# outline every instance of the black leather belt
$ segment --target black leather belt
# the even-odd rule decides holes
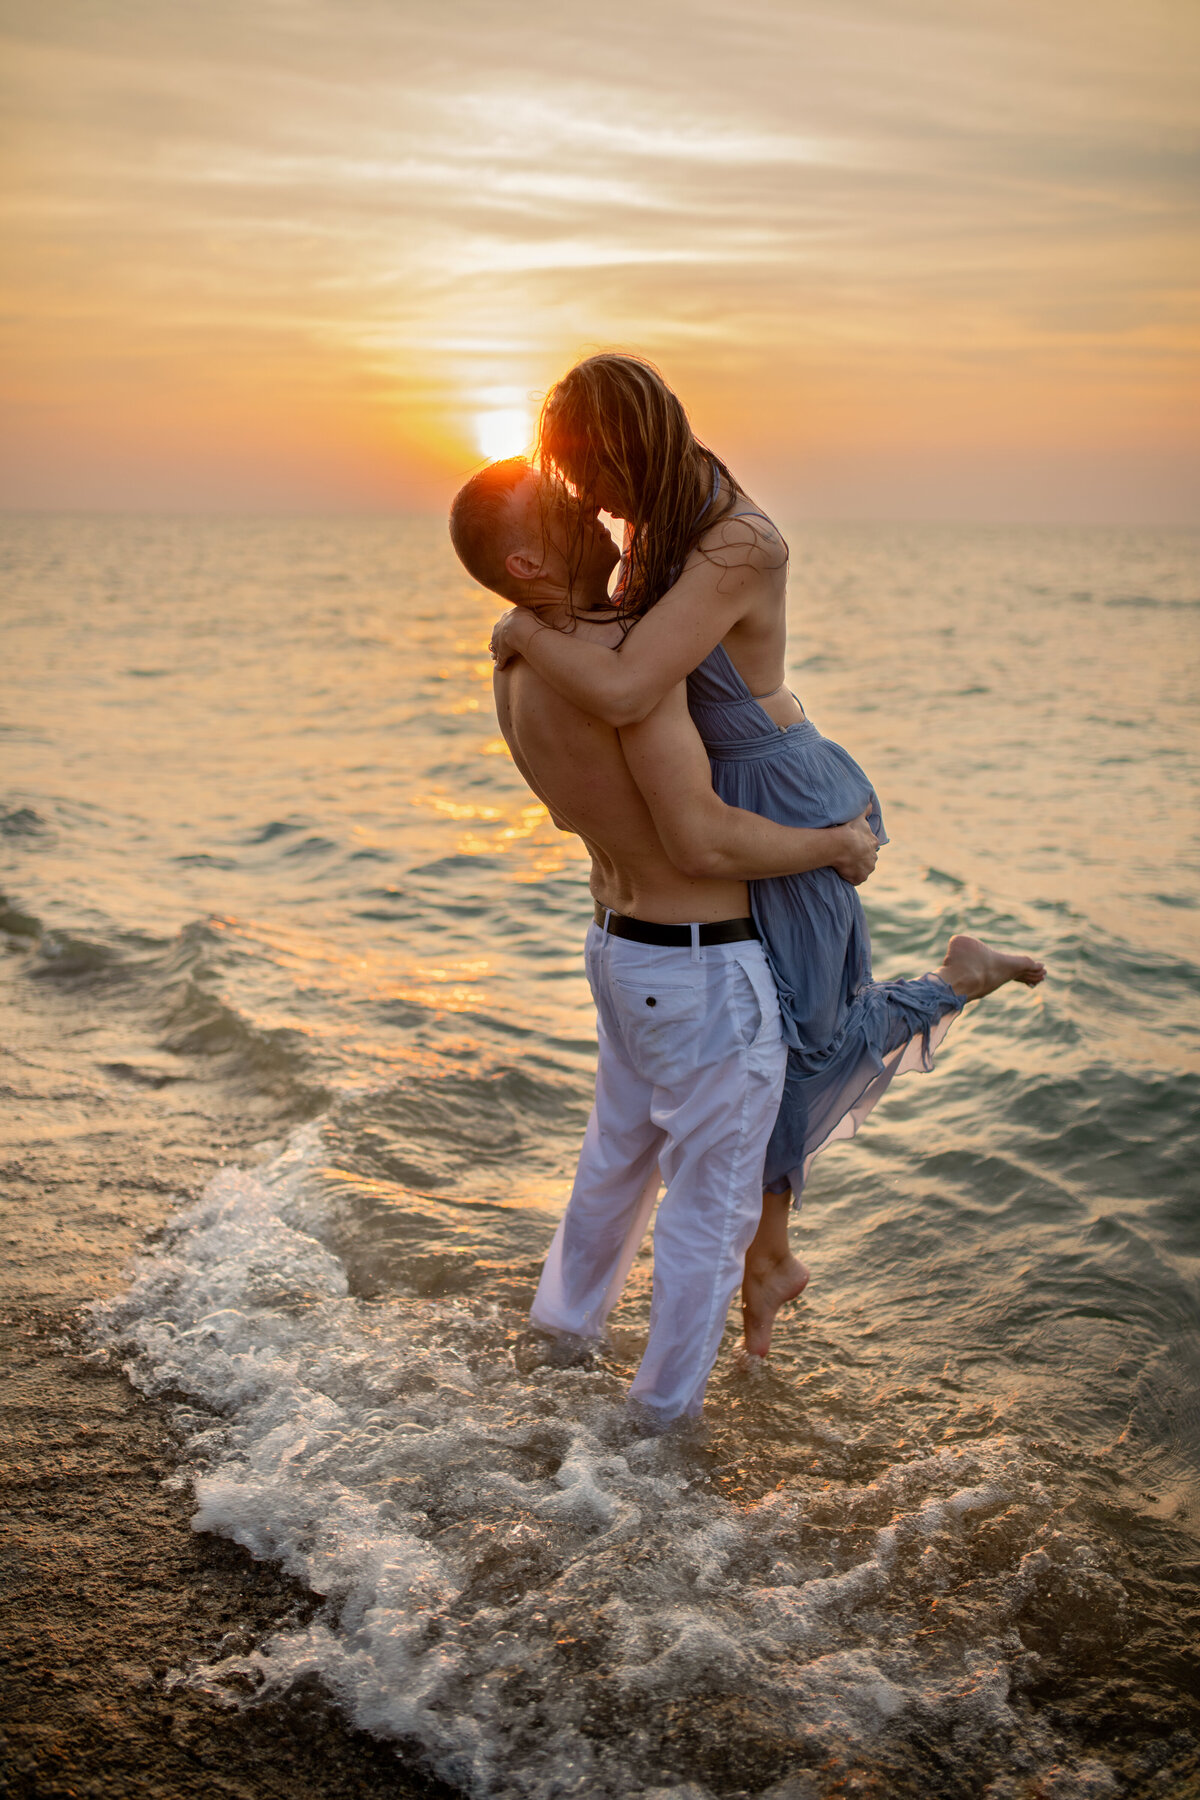
[[[692,943],[692,927],[688,925],[674,925],[649,922],[610,912],[596,902],[594,911],[595,923],[611,935],[641,943],[664,947],[690,947]],[[702,947],[758,939],[759,934],[752,918],[739,918],[700,924],[698,928],[698,942]]]

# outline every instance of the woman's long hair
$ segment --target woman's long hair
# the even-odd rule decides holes
[[[622,618],[631,623],[656,603],[674,582],[697,541],[743,491],[725,464],[695,438],[683,406],[656,368],[640,358],[607,351],[579,362],[550,390],[540,415],[537,456],[544,470],[566,481],[584,505],[594,506],[602,494],[605,510],[621,513],[628,525],[627,563],[618,599]],[[717,476],[725,478],[726,498],[713,499]],[[571,545],[572,567],[578,547]]]

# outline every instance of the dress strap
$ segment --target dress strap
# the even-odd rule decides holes
[[[720,473],[715,462],[713,460],[710,490],[708,496],[699,509],[693,521],[692,529],[696,528],[704,517],[711,509],[719,491],[720,483]]]

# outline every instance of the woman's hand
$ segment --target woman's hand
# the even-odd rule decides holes
[[[503,612],[491,628],[491,642],[488,647],[491,652],[491,659],[497,666],[498,670],[503,670],[520,655],[522,612],[519,607],[509,607],[508,612]]]
[[[862,885],[876,868],[879,846],[874,832],[868,822],[871,808],[867,808],[861,816],[836,829],[842,834],[843,842],[836,857],[829,866],[840,876],[852,885]]]
[[[500,617],[493,628],[490,643],[490,651],[497,669],[502,670],[522,653],[535,622],[520,606],[513,606]]]

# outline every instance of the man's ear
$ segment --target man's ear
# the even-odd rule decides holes
[[[534,579],[541,571],[541,562],[525,551],[517,551],[508,553],[505,559],[505,569],[512,578],[519,581],[528,581]]]

